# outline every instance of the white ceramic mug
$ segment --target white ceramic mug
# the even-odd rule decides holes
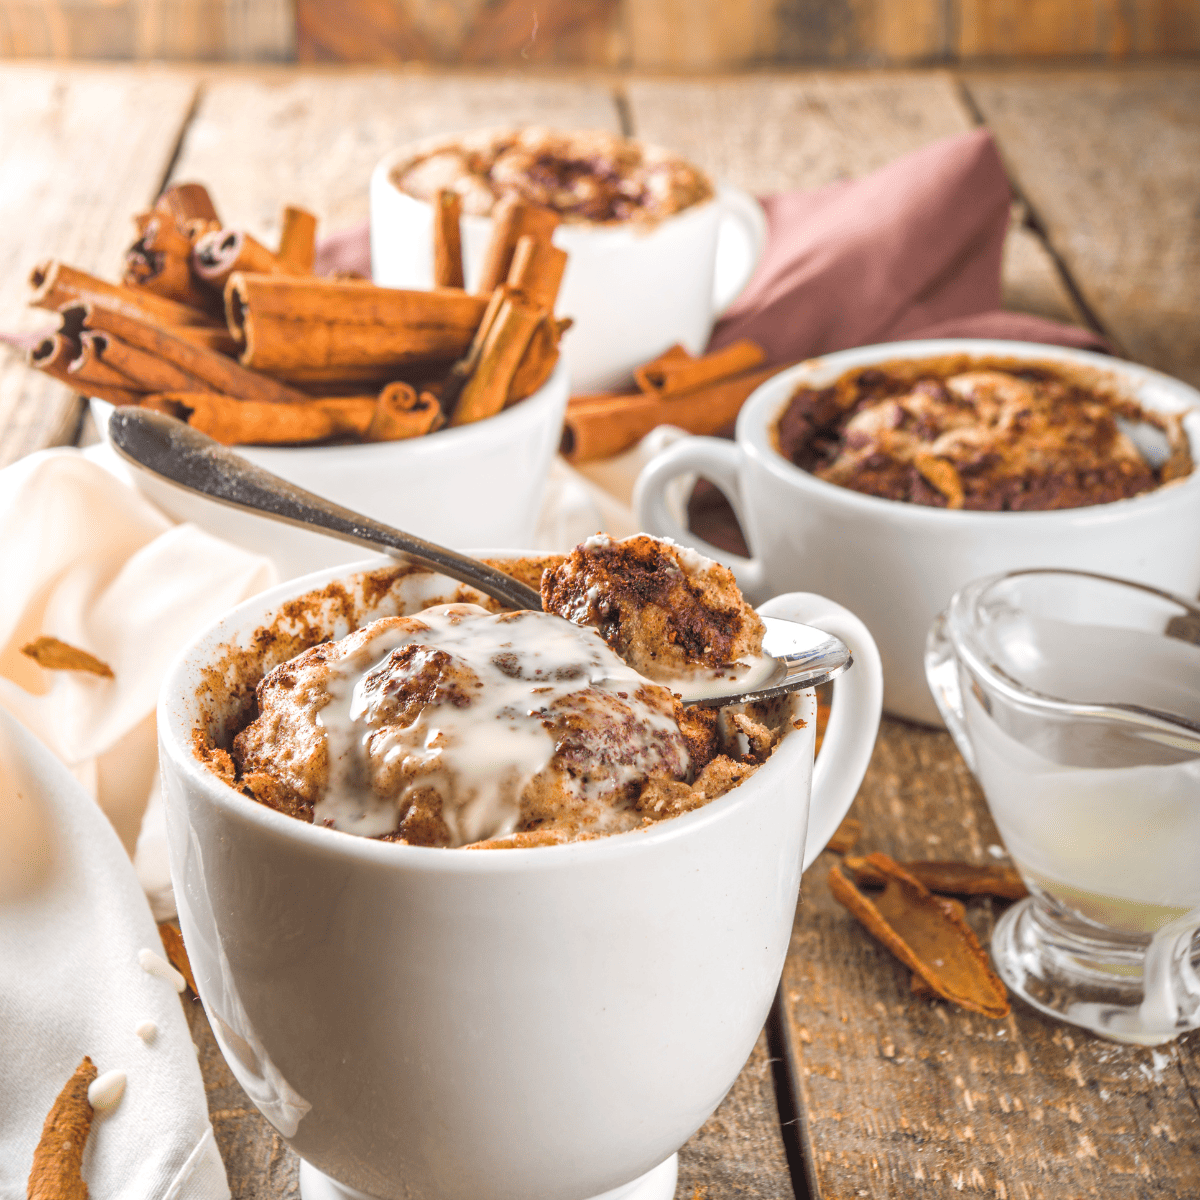
[[[699,810],[634,833],[559,846],[480,852],[388,844],[309,825],[256,803],[224,784],[193,757],[193,731],[229,734],[231,679],[244,702],[257,674],[291,652],[256,634],[293,598],[325,589],[318,613],[304,605],[310,641],[342,636],[355,624],[450,598],[461,586],[436,576],[414,573],[383,590],[369,570],[396,566],[385,559],[292,582],[243,604],[187,648],[166,677],[157,713],[171,866],[183,930],[200,993],[225,1057],[248,1094],[304,1160],[304,1197],[439,1197],[448,1200],[575,1200],[600,1194],[666,1200],[674,1191],[673,1153],[709,1117],[738,1075],[766,1018],[787,953],[802,868],[822,849],[857,791],[874,743],[882,696],[878,655],[864,626],[843,608],[811,594],[778,597],[763,612],[817,624],[850,644],[855,665],[837,681],[826,739],[814,771],[814,693],[796,695],[792,715],[801,721],[751,779]],[[230,646],[247,648],[232,671],[225,670]]]
[[[235,447],[244,458],[312,492],[428,540],[459,548],[484,542],[501,545],[525,545],[533,541],[549,467],[558,446],[568,394],[567,372],[561,360],[548,382],[528,398],[483,421],[442,430],[428,436],[385,443],[289,447]],[[215,502],[129,464],[137,488],[175,520],[194,522],[206,531],[273,560],[281,579],[294,578],[320,568],[361,560],[363,549],[308,529],[290,526]],[[106,439],[111,405],[92,399],[96,422]]]
[[[1200,588],[1200,469],[1182,481],[1134,498],[1090,507],[1041,512],[953,511],[870,496],[826,482],[793,465],[775,449],[774,425],[798,386],[826,387],[848,370],[889,361],[964,354],[1084,365],[1110,373],[1128,394],[1150,409],[1184,413],[1194,459],[1200,464],[1200,392],[1146,367],[1078,350],[1040,344],[964,339],[884,344],[836,353],[786,369],[753,392],[738,416],[735,441],[694,437],[677,442],[646,466],[635,487],[635,507],[641,528],[695,547],[733,568],[745,593],[752,598],[805,587],[816,588],[859,614],[876,638],[884,664],[885,708],[896,715],[932,724],[942,723],[925,681],[923,655],[927,629],[958,588],[981,576],[1029,567],[1060,567],[1114,574],[1193,597]],[[686,530],[668,509],[664,492],[673,479],[692,472],[712,480],[730,500],[752,551],[750,560],[723,552]]]
[[[572,317],[575,323],[564,339],[574,393],[596,391],[626,384],[635,368],[679,342],[695,354],[705,349],[715,319],[741,291],[757,265],[765,240],[765,218],[757,200],[737,189],[721,185],[714,200],[695,205],[648,228],[633,223],[609,224],[564,223],[555,230],[553,241],[570,255],[556,307],[559,315]],[[392,180],[393,169],[422,150],[412,144],[388,155],[375,167],[369,187],[373,281],[384,287],[420,288],[432,287],[432,206],[401,191]],[[468,289],[475,287],[492,228],[491,217],[463,216],[461,223],[465,279]]]

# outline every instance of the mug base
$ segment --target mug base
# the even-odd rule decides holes
[[[590,1200],[672,1200],[676,1190],[678,1169],[678,1154],[672,1154],[667,1160],[637,1179],[595,1197]],[[300,1193],[302,1200],[376,1200],[366,1193],[337,1182],[302,1159],[299,1174]]]
[[[1135,954],[1128,945],[1106,942],[1060,920],[1034,895],[1010,907],[997,924],[991,938],[991,956],[997,973],[1010,991],[1047,1016],[1081,1027],[1109,1040],[1145,1046],[1161,1045],[1200,1025],[1200,1005],[1187,1012],[1188,983],[1177,977],[1180,964],[1172,964],[1172,930],[1168,927]],[[1178,996],[1182,990],[1185,998],[1182,1008]],[[1185,976],[1195,974],[1184,966]]]

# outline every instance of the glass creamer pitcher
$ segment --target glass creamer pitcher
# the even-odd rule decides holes
[[[994,930],[991,949],[996,969],[1010,989],[1043,1012],[1118,1040],[1157,1045],[1200,1024],[1200,607],[1156,589],[1100,575],[1060,570],[1028,570],[981,579],[959,590],[930,630],[926,654],[927,679],[947,726],[980,783],[1001,835],[1032,895],[1007,911]]]

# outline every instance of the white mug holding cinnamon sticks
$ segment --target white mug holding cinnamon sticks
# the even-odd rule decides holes
[[[553,243],[569,253],[557,309],[575,320],[563,342],[574,393],[621,386],[629,381],[635,368],[677,343],[698,354],[707,342],[717,316],[741,291],[757,264],[765,239],[765,220],[758,202],[744,192],[724,186],[713,188],[705,180],[694,201],[659,219],[589,221],[568,215],[553,232]],[[428,288],[434,284],[432,233],[435,206],[401,187],[407,167],[425,156],[484,135],[467,135],[460,139],[441,138],[408,145],[389,154],[375,167],[370,186],[372,264],[375,283],[389,287]],[[479,290],[493,224],[491,215],[472,215],[472,195],[467,192],[461,222],[462,250],[467,290]]]

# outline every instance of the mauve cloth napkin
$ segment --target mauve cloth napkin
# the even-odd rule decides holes
[[[770,362],[785,363],[860,345],[928,337],[989,337],[1047,342],[1103,350],[1107,344],[1093,332],[1037,317],[1000,311],[1002,257],[1012,193],[990,132],[980,129],[929,144],[858,180],[838,182],[813,191],[795,191],[761,198],[767,221],[766,245],[757,271],[715,329],[709,348],[715,349],[744,337],[762,345]]]

